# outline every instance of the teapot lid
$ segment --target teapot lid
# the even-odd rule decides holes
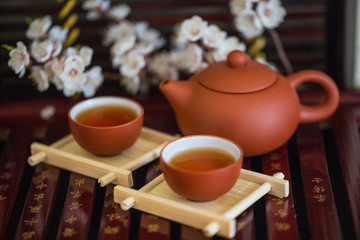
[[[241,51],[236,50],[229,53],[226,61],[223,61],[212,64],[201,72],[199,72],[197,77],[200,84],[212,90],[228,93],[246,93],[258,91],[266,88],[273,84],[276,80],[277,73],[265,65],[252,60],[248,59],[245,53]]]

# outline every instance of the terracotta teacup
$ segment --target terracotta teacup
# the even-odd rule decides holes
[[[104,97],[97,97],[79,102],[70,109],[68,113],[68,118],[71,131],[76,142],[83,148],[88,151],[97,155],[101,155],[106,156],[118,154],[129,148],[135,143],[139,136],[142,128],[144,111],[142,106],[135,101],[121,97],[106,96]]]
[[[209,201],[214,200],[229,191],[234,185],[239,177],[244,155],[241,147],[236,143],[228,139],[220,137],[208,135],[193,135],[180,138],[170,142],[162,149],[160,156],[161,165],[165,180],[171,189],[178,194],[190,200],[197,201]],[[212,161],[217,158],[218,164]],[[231,158],[230,162],[227,161]]]

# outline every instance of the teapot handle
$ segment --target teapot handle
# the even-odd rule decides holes
[[[339,91],[336,85],[332,79],[327,75],[319,71],[311,70],[305,70],[296,73],[287,77],[291,86],[295,89],[301,84],[307,82],[311,82],[319,84],[325,91],[327,95],[326,99],[323,103],[313,106],[307,106],[300,103],[300,123],[307,123],[319,121],[324,119],[332,115],[335,111],[339,103]]]

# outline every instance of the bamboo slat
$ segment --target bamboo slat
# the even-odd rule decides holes
[[[42,162],[61,168],[91,177],[98,179],[99,183],[104,186],[110,183],[118,184],[130,187],[133,186],[132,171],[150,162],[158,157],[162,148],[166,143],[175,137],[146,127],[143,127],[141,134],[139,138],[132,147],[117,155],[108,157],[97,156],[85,150],[78,145],[71,135],[64,137],[50,146],[35,142],[31,146],[32,155],[28,159],[28,163],[32,166]]]
[[[172,191],[164,179],[163,175],[159,176],[138,191],[120,186],[116,186],[114,190],[114,198],[115,202],[120,203],[123,209],[127,210],[133,207],[139,210],[185,224],[202,230],[206,236],[210,237],[216,234],[227,237],[233,237],[236,232],[236,223],[235,218],[243,212],[248,207],[267,193],[271,192],[271,188],[277,189],[281,189],[288,185],[288,181],[256,173],[242,169],[245,173],[241,174],[235,186],[227,193],[213,201],[207,202],[198,202],[190,201]],[[243,175],[248,179],[241,179]],[[287,197],[285,194],[279,197]],[[272,192],[278,195],[277,191]]]

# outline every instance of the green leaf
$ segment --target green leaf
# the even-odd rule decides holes
[[[32,18],[28,17],[27,18],[26,16],[25,21],[29,26],[33,20]]]
[[[4,48],[9,51],[10,51],[16,48],[14,46],[6,45],[8,44],[3,44],[0,46]]]

